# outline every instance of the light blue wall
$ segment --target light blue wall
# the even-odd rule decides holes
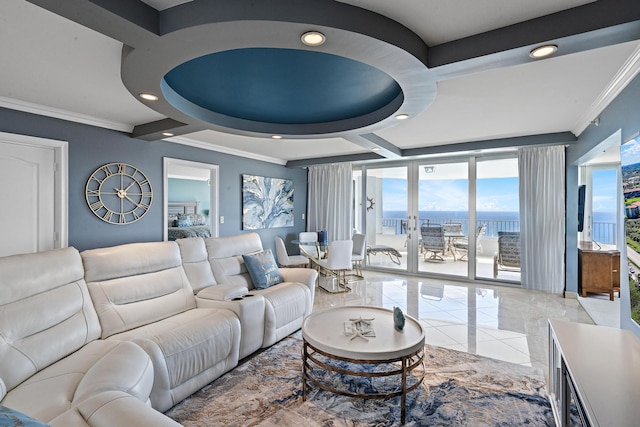
[[[637,135],[640,130],[640,76],[633,79],[617,98],[601,113],[599,126],[591,125],[579,136],[577,143],[567,148],[567,193],[577,195],[577,170],[580,159],[617,131],[621,131],[621,139],[623,143]],[[631,330],[640,337],[640,327],[631,320],[628,287],[628,280],[625,280],[627,272],[626,268],[622,268],[620,320],[621,327]],[[569,244],[569,237],[567,237],[566,257],[567,271],[567,290],[577,290],[577,261],[578,253],[576,244]],[[573,208],[571,200],[567,199],[567,235],[577,236],[577,211]],[[624,250],[621,256],[621,264],[626,266],[626,254]]]
[[[306,213],[307,171],[301,168],[289,168],[275,164],[163,141],[148,142],[131,138],[125,133],[38,115],[0,108],[0,132],[5,132],[68,141],[69,155],[69,180],[68,189],[69,245],[81,250],[133,242],[159,241],[163,239],[163,158],[167,157],[197,162],[219,165],[219,191],[220,215],[225,217],[225,223],[219,225],[219,236],[242,233],[242,174],[250,174],[290,179],[294,180],[294,207],[295,221],[293,227],[258,230],[265,247],[273,248],[275,235],[290,239],[305,228],[305,221],[301,220],[301,214]],[[144,172],[152,184],[154,195],[152,206],[146,215],[135,223],[124,225],[111,225],[97,218],[88,207],[84,196],[86,181],[93,171],[100,166],[112,162],[123,162],[132,164]]]

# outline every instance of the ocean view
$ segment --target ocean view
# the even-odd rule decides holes
[[[488,211],[477,211],[477,221],[480,223],[486,223],[489,227],[485,235],[495,237],[498,231],[519,231],[519,223],[520,217],[518,212]],[[463,232],[468,235],[468,213],[463,211],[419,211],[419,220],[432,220],[436,223],[450,222],[461,222],[463,225]],[[599,226],[600,223],[615,223],[616,212],[594,212],[593,215],[594,228],[593,232],[595,241],[603,243],[610,243],[613,236],[611,235],[613,228],[606,226]],[[402,234],[400,220],[406,220],[408,211],[390,210],[382,212],[385,226],[393,227],[397,227],[396,234]],[[398,222],[389,221],[396,218]]]

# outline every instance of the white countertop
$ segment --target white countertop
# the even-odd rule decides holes
[[[640,426],[640,341],[632,332],[615,328],[562,321],[551,320],[550,323],[556,336],[566,365],[585,409],[594,425],[605,426]]]

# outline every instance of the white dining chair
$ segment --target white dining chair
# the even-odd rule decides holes
[[[318,249],[315,243],[319,242],[318,241],[318,236],[316,232],[300,232],[298,236],[298,240],[300,244],[307,243],[314,243],[311,245],[305,245],[304,250],[311,256],[317,259],[319,257],[318,253]]]
[[[281,237],[277,236],[275,238],[275,246],[276,252],[277,262],[280,267],[309,267],[309,259],[302,255],[290,255],[288,254],[284,240]]]
[[[352,237],[353,244],[352,255],[351,259],[355,270],[358,277],[363,277],[362,270],[362,264],[366,254],[366,235],[359,233],[355,233]]]
[[[329,243],[328,251],[328,255],[326,259],[319,259],[317,263],[319,270],[324,270],[325,273],[335,276],[338,281],[338,286],[346,287],[347,281],[346,276],[346,272],[351,270],[352,266],[352,260],[353,240],[336,240]]]

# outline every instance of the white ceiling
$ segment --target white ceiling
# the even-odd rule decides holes
[[[507,137],[571,131],[578,133],[602,108],[603,96],[640,44],[635,41],[534,62],[490,70],[438,82],[438,92],[434,103],[418,116],[376,133],[400,149],[425,147]],[[23,0],[1,0],[0,5],[0,53],[2,60],[0,72],[0,106],[35,112],[128,132],[135,126],[165,118],[140,102],[127,91],[120,78],[120,61],[122,43]],[[345,2],[387,15],[413,30],[431,46],[591,2],[582,0],[409,0],[391,2],[386,0],[354,0]],[[282,164],[290,160],[364,153],[368,150],[340,138],[313,140],[275,140],[228,134],[207,130],[168,140],[249,156]],[[147,4],[163,9],[185,1],[145,0]]]
[[[514,24],[593,2],[594,0],[448,0],[403,0],[399,1],[377,0],[340,0],[341,2],[364,8],[391,18],[401,23],[421,37],[429,46],[433,46]]]

